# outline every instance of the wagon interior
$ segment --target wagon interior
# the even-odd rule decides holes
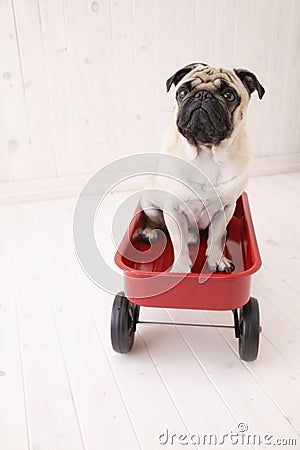
[[[166,241],[162,247],[161,237],[156,242],[151,245],[132,238],[136,229],[143,226],[144,216],[142,211],[138,211],[134,217],[128,230],[129,235],[125,236],[120,248],[122,263],[130,269],[146,272],[165,272],[172,266],[173,260],[173,250],[171,241],[168,233],[164,230]],[[227,235],[225,249],[225,255],[233,261],[235,266],[234,273],[241,273],[251,268],[255,262],[255,257],[252,246],[251,237],[243,203],[243,198],[239,197],[235,212],[227,228]],[[189,247],[191,260],[195,262],[192,268],[192,273],[201,273],[205,262],[205,253],[207,246],[207,230],[200,230],[200,244]]]

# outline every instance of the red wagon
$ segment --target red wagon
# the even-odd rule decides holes
[[[207,242],[207,231],[200,232],[200,246],[190,247],[190,254],[194,264],[190,274],[170,273],[167,269],[172,266],[173,258],[173,251],[171,242],[167,232],[163,251],[156,251],[159,247],[159,241],[151,245],[133,238],[136,229],[142,226],[144,213],[138,208],[121,243],[115,256],[115,261],[118,267],[122,269],[124,274],[124,291],[116,295],[112,311],[111,326],[111,339],[114,350],[119,353],[128,353],[132,347],[137,324],[154,323],[158,322],[143,322],[139,321],[140,306],[205,310],[232,310],[234,321],[233,326],[225,325],[208,325],[171,323],[166,324],[180,325],[211,326],[221,328],[233,328],[239,341],[239,353],[242,360],[251,361],[256,359],[259,346],[259,339],[261,328],[258,302],[254,297],[250,297],[251,275],[261,267],[261,261],[254,230],[247,196],[245,192],[238,200],[234,215],[227,228],[227,235],[225,249],[225,255],[234,262],[235,268],[232,273],[204,273],[205,253]]]

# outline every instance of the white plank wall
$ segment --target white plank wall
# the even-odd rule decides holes
[[[162,133],[172,114],[172,94],[165,93],[165,80],[179,67],[191,61],[200,61],[230,67],[244,67],[254,71],[268,91],[261,103],[254,94],[249,110],[249,128],[254,142],[255,156],[269,165],[276,160],[277,167],[300,162],[300,106],[296,87],[300,76],[299,46],[300,42],[300,2],[296,0],[163,0],[0,0],[0,182],[16,183],[21,180],[60,178],[91,173],[115,158],[128,154],[159,150]]]

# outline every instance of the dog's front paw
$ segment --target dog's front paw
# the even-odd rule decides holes
[[[213,272],[222,272],[231,273],[234,269],[235,267],[233,262],[227,258],[223,254],[219,260],[217,261],[209,257],[208,258],[208,266],[210,271]]]
[[[144,228],[137,228],[133,234],[133,238],[132,238],[134,242],[141,241],[148,244],[151,244],[156,243],[159,237],[159,230],[151,228],[152,227],[148,227]]]

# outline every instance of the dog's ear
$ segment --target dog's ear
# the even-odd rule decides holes
[[[192,63],[180,69],[171,77],[166,81],[166,85],[167,91],[168,93],[170,89],[172,84],[174,83],[175,87],[178,84],[185,75],[197,67],[198,65],[207,66],[207,64],[203,63]]]
[[[263,99],[262,98],[265,93],[265,89],[260,83],[255,75],[251,72],[245,69],[233,69],[236,74],[240,79],[248,91],[250,96],[253,91],[257,90],[259,98],[259,99]]]

